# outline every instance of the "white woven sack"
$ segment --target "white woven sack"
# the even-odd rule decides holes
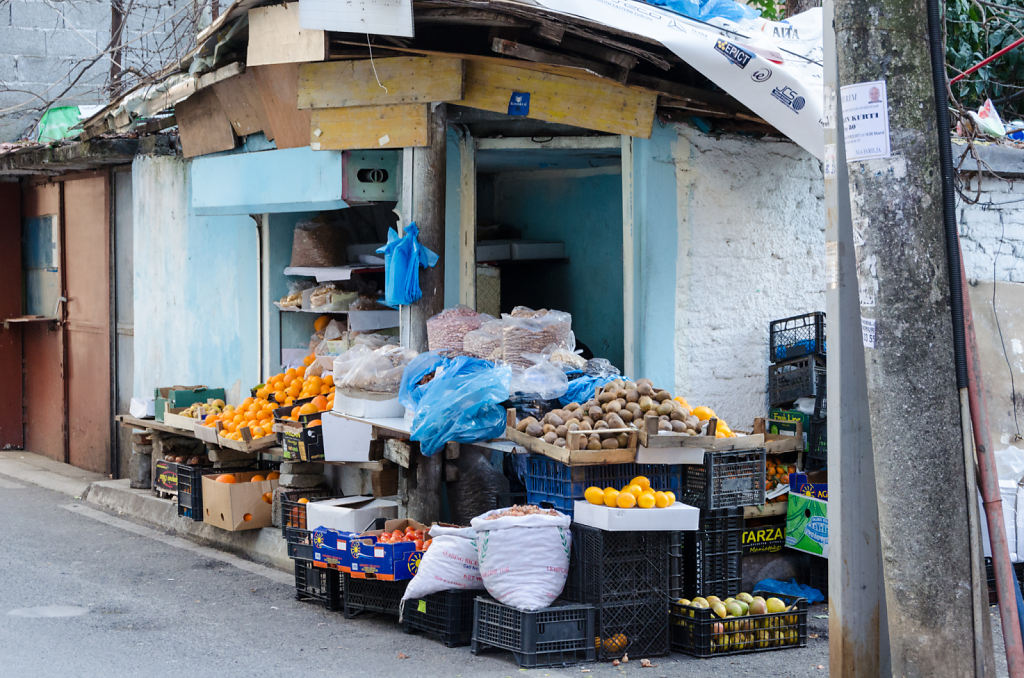
[[[477,547],[475,543],[476,533],[472,527],[449,527],[435,524],[430,529],[431,545],[423,555],[415,575],[409,584],[403,596],[403,601],[410,599],[418,599],[440,591],[451,590],[484,589],[478,565]]]
[[[547,515],[505,516],[488,521],[487,516],[507,509],[496,509],[473,519],[470,524],[476,530],[480,572],[485,588],[499,602],[527,611],[548,607],[562,592],[568,573],[571,546],[570,517],[560,513],[556,516]]]

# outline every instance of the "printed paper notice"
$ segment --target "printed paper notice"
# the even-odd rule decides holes
[[[864,347],[874,349],[876,345],[876,319],[862,317],[862,338]]]
[[[304,29],[316,29],[329,31],[414,37],[412,0],[300,0],[299,5],[300,27]]]
[[[845,146],[847,162],[878,158],[886,158],[890,156],[890,135],[886,86],[885,81],[871,81],[841,87]]]

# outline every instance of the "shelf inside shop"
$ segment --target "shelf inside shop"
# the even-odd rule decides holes
[[[322,314],[337,315],[345,315],[350,312],[347,310],[333,310],[309,309],[293,307],[277,306],[278,309],[282,312],[294,312]]]
[[[384,272],[384,267],[377,265],[347,265],[345,266],[323,267],[285,267],[284,274],[290,276],[315,278],[317,282],[343,281],[351,279],[353,274]]]

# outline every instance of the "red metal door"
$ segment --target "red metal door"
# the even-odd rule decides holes
[[[69,450],[69,463],[81,468],[104,473],[110,472],[112,406],[111,337],[110,197],[109,174],[102,172],[69,179],[64,182],[64,198],[65,287],[68,300],[66,307],[67,375]]]
[[[21,271],[21,212],[20,185],[15,182],[0,182],[0,233],[6,246],[0,249],[0,289],[8,291],[0,296],[0,319],[14,318],[22,315],[21,296],[12,292],[22,288]],[[22,326],[12,324],[5,328],[0,325],[0,384],[5,385],[0,391],[0,448],[22,448],[24,441],[24,431],[22,419]]]
[[[56,324],[47,322],[25,324],[22,331],[24,427],[25,449],[61,461],[66,461],[66,419],[64,381],[64,355],[63,330]],[[22,194],[22,221],[40,217],[51,217],[56,241],[60,242],[61,187],[59,183],[25,184]],[[17,289],[21,289],[23,284],[19,281]],[[50,315],[54,310],[50,309],[45,312]],[[64,267],[58,266],[62,275]]]

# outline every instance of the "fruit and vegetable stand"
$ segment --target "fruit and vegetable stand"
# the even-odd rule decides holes
[[[298,365],[271,376],[235,406],[215,397],[162,409],[162,421],[120,415],[118,421],[163,442],[153,461],[176,473],[179,515],[232,531],[279,525],[294,567],[296,596],[352,618],[372,614],[392,616],[409,632],[424,632],[449,646],[470,645],[473,652],[506,650],[522,668],[602,661],[649,660],[675,651],[701,658],[804,646],[807,638],[807,600],[783,591],[742,591],[745,519],[784,515],[791,478],[812,489],[802,472],[806,447],[801,420],[789,428],[772,427],[778,420],[758,419],[749,432],[735,431],[708,406],[696,406],[647,379],[624,378],[606,360],[583,360],[574,351],[568,313],[518,308],[500,320],[464,309],[450,309],[427,322],[430,351],[420,354],[399,347],[393,338],[364,341],[330,357],[311,353]],[[458,458],[460,444],[489,451],[500,463],[511,492],[491,497],[491,507],[462,524],[417,522],[406,501],[419,459],[438,454],[448,462]],[[322,473],[326,468],[371,467],[377,475],[370,492],[343,492]],[[178,440],[188,451],[179,455],[167,442]],[[789,357],[784,346],[771,352]]]

